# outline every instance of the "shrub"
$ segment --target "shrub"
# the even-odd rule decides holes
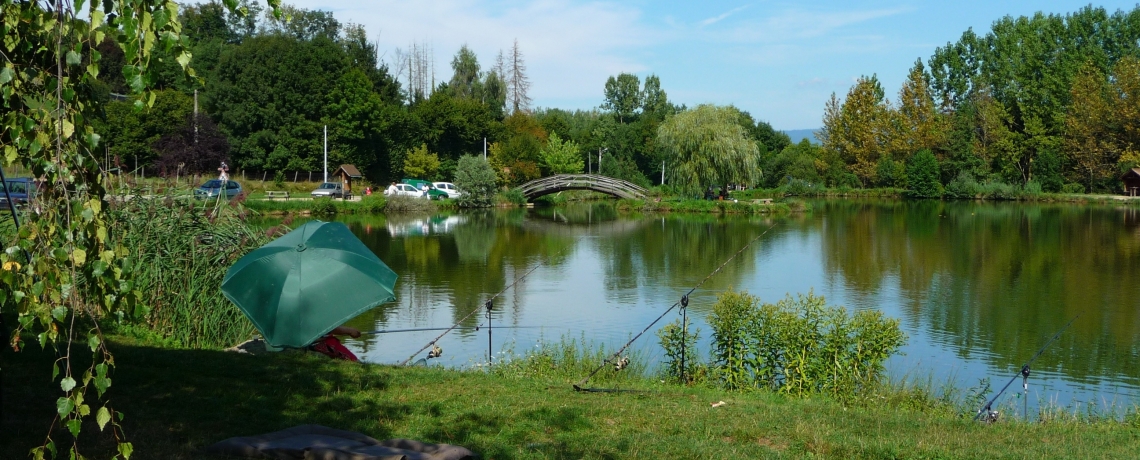
[[[456,200],[459,207],[488,207],[492,205],[494,199],[497,179],[494,170],[488,162],[479,157],[464,155],[459,159],[456,169],[454,182],[457,187],[465,193]]]
[[[695,330],[691,327],[691,322],[683,329],[679,318],[656,332],[665,354],[664,366],[661,371],[666,380],[676,382],[685,383],[692,382],[702,364],[696,352],[696,344],[699,339],[699,329]],[[684,372],[682,374],[682,363]]]
[[[512,188],[501,193],[501,195],[506,202],[513,204],[517,206],[524,206],[527,201],[526,197],[520,190]]]
[[[1035,180],[1031,180],[1027,182],[1023,188],[1022,193],[1023,196],[1037,196],[1043,194],[1043,188],[1041,184]]]
[[[279,170],[275,174],[273,179],[273,183],[275,187],[279,190],[284,186],[285,180],[285,176],[284,172]]]
[[[1085,188],[1083,184],[1075,183],[1067,183],[1062,187],[1061,192],[1068,194],[1074,194],[1085,193]]]
[[[730,292],[721,295],[708,320],[713,330],[713,346],[710,368],[711,376],[727,389],[764,388],[795,395],[823,393],[844,397],[854,396],[878,383],[884,370],[884,362],[905,343],[906,338],[899,328],[898,320],[886,318],[879,311],[862,311],[849,313],[841,307],[827,306],[824,298],[811,293],[794,297],[789,296],[775,304],[761,304],[757,298],[748,294]]]
[[[978,183],[975,179],[973,175],[966,171],[960,171],[958,175],[947,185],[945,192],[947,196],[960,199],[968,199],[976,197],[980,193],[980,188]]]
[[[417,212],[428,213],[436,211],[436,206],[434,202],[428,199],[405,196],[392,196],[387,198],[384,207],[384,212]]]
[[[906,173],[908,196],[918,198],[938,198],[942,196],[942,185],[939,180],[940,170],[937,159],[929,149],[924,149],[913,155],[908,163]]]
[[[381,213],[384,211],[387,204],[387,200],[385,196],[381,194],[374,194],[362,197],[361,202],[361,207],[364,212],[376,214]]]
[[[337,214],[338,210],[335,204],[331,198],[318,198],[313,200],[313,203],[310,209],[311,214],[318,216],[332,216]]]
[[[817,184],[804,180],[791,178],[793,179],[787,179],[781,188],[786,195],[799,196],[809,196],[818,194],[824,189]]]

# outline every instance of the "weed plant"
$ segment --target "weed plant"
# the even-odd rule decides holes
[[[828,394],[843,398],[851,398],[874,387],[883,375],[885,361],[905,343],[906,337],[900,330],[898,320],[884,317],[881,312],[868,310],[849,313],[841,307],[828,306],[823,297],[810,293],[794,297],[790,296],[774,304],[761,304],[757,298],[746,293],[729,291],[721,295],[708,318],[712,331],[712,350],[710,374],[716,384],[729,389],[762,388],[795,395]]]
[[[199,202],[168,197],[152,199],[135,199],[115,204],[110,211],[111,226],[134,257],[139,268],[133,281],[147,309],[142,322],[124,330],[138,332],[141,326],[167,343],[177,347],[216,348],[229,346],[251,337],[256,329],[241,312],[221,294],[219,288],[227,270],[238,258],[269,241],[267,233],[248,225],[239,203]]]
[[[696,345],[699,339],[700,330],[692,328],[690,320],[683,328],[681,319],[677,319],[658,330],[657,335],[661,346],[665,353],[665,357],[660,370],[661,378],[666,382],[687,384],[696,381],[705,381],[706,368],[697,354]]]
[[[527,202],[526,196],[522,192],[513,188],[499,193],[496,200],[497,202],[517,206],[525,206]]]
[[[315,216],[321,216],[323,217],[336,216],[338,209],[332,198],[317,198],[312,200],[310,209],[310,213]]]
[[[538,379],[568,384],[577,382],[594,370],[613,354],[614,350],[588,340],[584,334],[576,339],[565,335],[557,342],[540,341],[520,354],[514,350],[508,350],[505,359],[490,366],[489,371],[495,376],[526,379]],[[644,357],[637,351],[624,354],[629,360],[628,365],[618,371],[612,363],[606,363],[600,371],[590,379],[591,384],[619,386],[626,386],[641,382],[647,382],[646,375],[647,366]]]
[[[387,214],[393,212],[400,213],[434,213],[437,209],[436,203],[430,200],[420,198],[404,196],[393,196],[388,198],[384,210]]]

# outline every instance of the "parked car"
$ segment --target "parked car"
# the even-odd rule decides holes
[[[449,198],[457,198],[462,196],[462,192],[453,184],[449,182],[433,182],[434,189],[435,188],[446,193]]]
[[[228,200],[242,193],[242,187],[238,182],[231,180],[224,181],[219,179],[215,179],[204,182],[199,188],[194,190],[194,197],[200,199],[212,199],[221,196]]]
[[[409,184],[399,183],[401,184],[394,184],[395,190],[389,189],[385,189],[384,195],[407,196],[415,197],[419,198],[424,196],[423,192]]]
[[[0,209],[10,209],[9,196],[17,208],[26,206],[30,199],[34,197],[38,189],[35,181],[31,178],[14,178],[6,180],[3,184],[8,193],[4,193],[5,189],[0,189]]]
[[[312,198],[324,197],[344,198],[343,184],[338,182],[324,182],[316,189],[311,192]]]
[[[436,200],[448,198],[448,194],[444,191],[438,190],[432,185],[432,182],[419,179],[403,179],[401,183],[411,185],[422,192],[424,196],[432,200]]]

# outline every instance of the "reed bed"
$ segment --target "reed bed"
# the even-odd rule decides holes
[[[282,231],[276,228],[265,231],[257,229],[246,222],[244,209],[237,203],[191,201],[167,196],[153,199],[135,199],[116,204],[110,212],[111,226],[136,260],[139,267],[134,282],[143,295],[142,302],[147,308],[142,322],[124,326],[124,331],[148,335],[173,347],[218,348],[230,346],[249,338],[257,331],[239,309],[223,296],[220,287],[227,270],[237,259],[270,240],[271,232]]]

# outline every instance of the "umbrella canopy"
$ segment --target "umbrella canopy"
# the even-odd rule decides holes
[[[222,284],[222,292],[248,316],[270,345],[278,347],[304,347],[346,321],[382,303],[394,300],[394,286],[398,276],[388,267],[342,223],[312,221],[251,252],[236,262],[227,272]]]

